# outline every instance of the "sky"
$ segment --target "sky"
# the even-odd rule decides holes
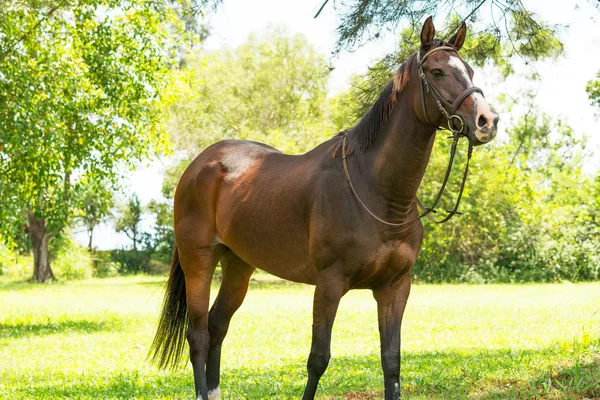
[[[585,166],[588,173],[600,168],[600,133],[597,128],[599,120],[587,97],[585,90],[586,83],[600,71],[600,31],[597,24],[600,13],[592,6],[593,0],[566,1],[562,0],[523,0],[525,6],[538,14],[546,21],[569,25],[561,34],[566,53],[557,60],[537,63],[534,68],[541,76],[536,102],[538,108],[552,116],[564,118],[574,131],[588,134],[595,157]],[[206,20],[210,27],[210,35],[204,44],[205,49],[216,50],[225,46],[234,47],[244,42],[250,33],[263,30],[270,25],[286,25],[291,32],[301,32],[332,64],[334,68],[329,79],[329,94],[336,94],[348,87],[351,75],[365,72],[379,57],[392,51],[397,44],[398,36],[392,32],[381,36],[379,40],[366,44],[356,51],[342,53],[336,56],[331,55],[336,40],[335,29],[338,24],[336,14],[330,1],[318,18],[313,17],[324,0],[225,0],[216,13],[207,15]],[[151,161],[139,167],[125,183],[129,193],[137,193],[144,205],[152,199],[159,199],[163,172],[169,159]],[[523,87],[532,84],[519,75],[512,76],[505,80],[492,72],[475,69],[474,85],[482,87],[490,104],[500,93],[517,94]],[[129,246],[131,241],[123,234],[117,234],[111,224],[103,224],[94,235],[95,246],[101,249],[119,248]],[[513,115],[501,115],[499,138],[503,135],[506,128],[522,109],[518,105]],[[87,244],[86,232],[76,231],[74,237],[83,244]],[[143,222],[143,229],[151,229],[152,219],[147,215]],[[438,17],[433,21],[441,26],[444,19]]]

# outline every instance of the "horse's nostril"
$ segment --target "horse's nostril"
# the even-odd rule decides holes
[[[478,120],[477,122],[477,126],[479,129],[483,129],[487,127],[487,122],[486,118],[482,115],[481,115]]]

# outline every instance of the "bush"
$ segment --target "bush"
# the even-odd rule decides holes
[[[14,255],[5,247],[1,244],[0,245],[0,275],[7,275],[8,273],[8,265],[14,262]]]
[[[0,244],[0,276],[4,276],[10,279],[23,279],[31,277],[32,271],[33,261],[31,257],[25,257],[21,256],[15,252],[11,251],[4,245]]]
[[[105,277],[116,276],[122,274],[164,274],[168,272],[170,267],[170,262],[163,261],[161,257],[155,257],[156,254],[150,250],[131,250],[120,249],[116,250],[96,251],[93,254],[93,273],[94,277]]]
[[[56,258],[52,263],[52,269],[57,279],[69,280],[73,280],[90,278],[93,272],[92,259],[87,249],[84,248],[71,242],[68,244],[62,247]]]
[[[139,250],[127,250],[122,249],[118,250],[114,250],[110,251],[112,261],[117,263],[119,266],[119,273],[124,274],[147,273],[151,273],[150,256],[148,252]]]
[[[119,263],[112,260],[110,251],[95,251],[92,256],[93,264],[93,276],[96,277],[101,278],[118,276],[121,268]]]

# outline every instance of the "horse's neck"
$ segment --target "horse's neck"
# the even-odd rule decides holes
[[[435,129],[422,123],[416,116],[410,107],[406,98],[398,102],[398,103],[384,127],[384,133],[375,145],[369,155],[371,164],[374,168],[374,177],[380,190],[393,214],[400,216],[408,213],[413,202],[424,175],[428,163],[430,158],[435,136]]]

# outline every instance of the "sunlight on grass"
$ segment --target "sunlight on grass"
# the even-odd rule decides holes
[[[443,398],[528,399],[600,398],[600,283],[583,284],[519,285],[414,285],[404,319],[402,373],[404,398],[417,399]],[[193,398],[191,367],[186,362],[179,371],[159,371],[145,361],[162,299],[162,278],[140,276],[43,285],[0,281],[0,397],[10,399],[107,398]],[[291,399],[300,397],[304,386],[306,358],[309,352],[313,287],[294,284],[253,283],[245,302],[234,318],[223,348],[222,379],[223,399]],[[319,390],[318,398],[379,399],[382,387],[375,303],[369,291],[353,291],[342,300],[333,334],[332,359]]]

